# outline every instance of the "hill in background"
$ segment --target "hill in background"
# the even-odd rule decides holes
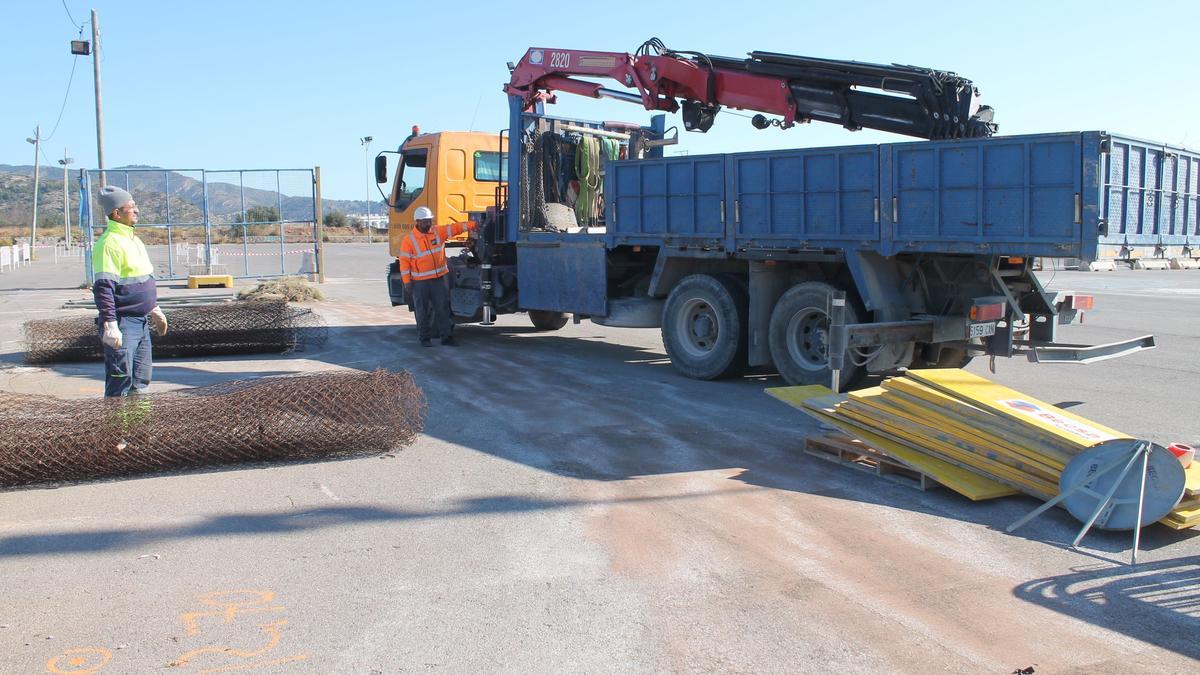
[[[138,202],[143,222],[166,223],[169,203],[171,223],[196,223],[201,221],[204,198],[204,184],[195,177],[176,172],[152,171],[123,173],[122,169],[145,169],[154,167],[132,166],[108,169],[108,180],[125,188],[128,175],[128,187]],[[210,213],[215,223],[237,222],[244,202],[246,210],[256,206],[279,207],[284,220],[311,220],[311,194],[285,194],[290,190],[297,192],[308,190],[306,173],[283,173],[281,178],[289,184],[281,193],[275,190],[248,186],[243,189],[238,183],[215,180],[211,171],[207,187]],[[0,165],[0,226],[29,226],[32,210],[33,166]],[[38,216],[39,228],[63,227],[63,184],[61,167],[40,167]],[[366,201],[322,199],[322,212],[366,213]],[[69,180],[71,219],[74,224],[78,213],[78,171],[71,171]],[[272,171],[269,175],[247,173],[246,182],[274,182]],[[387,205],[382,201],[370,204],[373,213],[383,213]],[[237,173],[216,175],[237,181]]]

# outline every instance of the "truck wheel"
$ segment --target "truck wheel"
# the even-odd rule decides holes
[[[567,317],[564,313],[546,310],[528,310],[527,313],[534,327],[543,331],[552,331],[560,329],[565,326],[568,321]]]
[[[828,364],[829,319],[827,309],[830,298],[836,289],[828,283],[811,281],[797,284],[784,293],[777,302],[770,318],[768,335],[770,352],[775,366],[785,381],[793,385],[830,384],[831,374]],[[854,365],[847,353],[844,368],[840,371],[839,388],[843,390],[858,381],[866,373],[862,367]],[[847,302],[845,318],[847,324],[859,323],[859,312],[853,301]]]
[[[671,292],[664,307],[661,328],[664,345],[674,367],[684,375],[691,378],[707,380],[735,374],[745,366],[747,349],[748,303],[744,294],[733,280],[702,274],[695,274],[682,279]]]

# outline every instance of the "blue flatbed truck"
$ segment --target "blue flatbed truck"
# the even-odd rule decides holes
[[[525,311],[540,329],[565,326],[568,315],[612,326],[659,328],[671,362],[683,375],[708,380],[756,367],[774,367],[788,383],[850,385],[864,375],[908,367],[959,367],[975,355],[1028,356],[1031,360],[1088,362],[1153,348],[1152,336],[1096,347],[1060,343],[1057,328],[1091,307],[1091,297],[1045,291],[1034,272],[1035,259],[1071,258],[1088,261],[1104,257],[1106,247],[1200,249],[1197,195],[1200,155],[1185,149],[1097,131],[1010,136],[972,135],[914,142],[663,157],[665,117],[656,115],[647,127],[558,118],[510,91],[508,181],[496,190],[498,208],[479,214],[482,235],[451,260],[452,307],[457,320],[490,324],[496,314]],[[603,161],[602,202],[591,214],[546,197],[570,190],[563,166],[574,159],[543,152],[549,144],[583,151],[585,138],[613,138],[625,158]]]

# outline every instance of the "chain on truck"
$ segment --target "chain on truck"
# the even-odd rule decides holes
[[[452,309],[457,321],[492,325],[497,315],[526,312],[537,329],[556,330],[572,316],[608,326],[658,328],[673,366],[685,376],[710,380],[757,367],[774,367],[791,384],[831,383],[845,389],[865,375],[907,367],[960,367],[975,356],[1025,356],[1034,361],[1091,362],[1154,347],[1152,335],[1094,347],[1061,343],[1057,330],[1094,306],[1091,296],[1045,290],[1034,272],[1035,259],[1095,259],[1102,245],[1112,244],[1107,223],[1127,164],[1109,159],[1166,147],[1095,131],[997,137],[993,113],[970,80],[946,71],[756,52],[741,59],[668,49],[654,38],[632,54],[533,47],[508,70],[509,127],[498,134],[414,131],[397,152],[376,156],[376,181],[387,184],[389,155],[398,158],[388,203],[393,257],[418,205],[432,207],[441,222],[476,219],[480,231],[450,260]],[[665,157],[663,147],[679,143],[678,128],[666,129],[666,114],[653,115],[648,125],[555,117],[545,113],[558,92],[631,102],[658,113],[679,113],[685,131],[708,132],[722,109],[756,111],[750,123],[760,130],[823,121],[851,130],[872,129],[923,139],[916,142]],[[1175,148],[1170,155],[1196,175],[1200,156]],[[388,281],[393,305],[404,302],[394,261]],[[625,89],[606,88],[595,79],[614,80]]]

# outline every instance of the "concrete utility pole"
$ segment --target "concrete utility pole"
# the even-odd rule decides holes
[[[40,125],[35,128],[35,137],[25,139],[35,147],[34,181],[33,200],[33,215],[31,227],[30,254],[32,259],[36,259],[36,239],[38,208],[39,178],[40,166]]]
[[[92,50],[94,73],[97,141],[97,152],[100,186],[106,185],[103,137],[103,131],[101,93],[100,48],[100,34],[98,24],[98,12],[92,8],[91,13],[92,37]]]
[[[58,160],[58,163],[63,166],[63,196],[64,202],[63,206],[64,226],[65,242],[67,247],[70,247],[72,238],[71,231],[70,214],[68,166],[73,163],[73,159],[68,156],[67,148],[64,148],[64,156],[62,160]]]
[[[371,188],[370,173],[369,150],[370,143],[374,140],[372,136],[366,136],[359,139],[364,148],[364,166],[366,182],[366,219],[365,223],[368,239],[368,244],[373,243],[371,229],[371,213],[370,192]]]

